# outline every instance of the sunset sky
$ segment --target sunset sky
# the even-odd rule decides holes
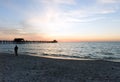
[[[53,40],[55,39],[59,41],[71,42],[86,41],[120,41],[120,0],[0,0],[0,40],[11,40],[15,38],[24,38],[27,40]]]

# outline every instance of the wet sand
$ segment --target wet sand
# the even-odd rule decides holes
[[[116,62],[101,60],[81,60],[63,59],[58,59],[42,57],[33,56],[27,55],[23,55],[15,56],[12,54],[10,54],[0,53],[0,82],[120,82],[120,62]]]

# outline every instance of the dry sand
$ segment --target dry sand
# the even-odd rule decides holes
[[[68,60],[62,59],[56,59],[41,57],[31,56],[27,55],[23,55],[15,56],[11,54],[5,54],[1,53],[0,56],[0,82],[120,82],[120,64],[119,62],[115,62],[102,60],[76,60],[66,59]]]

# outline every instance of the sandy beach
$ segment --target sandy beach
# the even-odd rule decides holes
[[[33,56],[27,55],[23,55],[15,56],[12,54],[10,54],[0,53],[0,82],[120,82],[120,64],[119,62],[115,62],[102,60],[83,60],[61,59],[57,59],[42,57]]]

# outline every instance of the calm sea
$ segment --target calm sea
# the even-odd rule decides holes
[[[31,44],[17,44],[19,48],[19,52],[17,53],[21,54],[25,54],[41,56],[51,56],[56,57],[73,58],[82,58],[99,59],[120,59],[120,42],[81,42],[79,43],[47,43]],[[0,52],[14,54],[14,50],[15,44],[0,44]]]

